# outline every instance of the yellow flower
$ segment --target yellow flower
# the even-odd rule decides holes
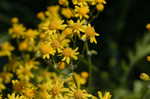
[[[62,34],[63,34],[67,36],[72,34],[73,29],[71,28],[65,28],[67,29],[63,30]]]
[[[67,6],[69,4],[68,0],[59,0],[58,2],[60,5]]]
[[[83,40],[90,39],[90,42],[93,43],[97,43],[95,36],[99,36],[99,34],[95,32],[95,30],[89,23],[88,26],[85,26],[85,31],[83,36],[82,37]]]
[[[66,65],[65,62],[59,62],[58,65],[58,69],[63,70],[64,69]]]
[[[98,91],[98,95],[100,99],[111,99],[111,96],[113,96],[109,93],[111,92],[105,92],[103,96],[101,91]]]
[[[150,76],[149,75],[145,73],[141,73],[140,75],[140,79],[145,80],[150,80]]]
[[[80,38],[80,32],[84,32],[85,31],[83,27],[84,27],[84,25],[85,21],[83,19],[82,21],[78,20],[76,21],[78,22],[74,22],[73,20],[72,20],[68,21],[68,23],[69,28],[73,29],[72,30],[72,33],[75,34],[77,34]]]
[[[37,97],[34,99],[51,99],[49,93],[46,91],[38,91]]]
[[[24,51],[28,50],[28,48],[29,46],[27,41],[23,41],[19,43],[19,49],[20,51]]]
[[[60,7],[57,5],[54,6],[50,6],[47,8],[48,10],[46,13],[46,15],[58,18],[59,17],[59,13],[58,15]]]
[[[150,56],[147,56],[147,61],[150,62]]]
[[[22,37],[26,29],[22,24],[13,24],[12,28],[9,29],[10,36],[11,34],[12,36],[12,38],[18,38]]]
[[[32,78],[33,78],[34,75],[32,74],[31,69],[28,65],[24,65],[26,66],[20,66],[17,70],[16,72],[17,76],[20,80],[27,81],[28,81]]]
[[[37,13],[37,18],[41,20],[44,20],[45,19],[45,15],[44,12],[41,12]]]
[[[61,50],[65,47],[68,47],[69,45],[70,40],[65,38],[65,35],[63,34],[56,33],[52,35],[51,36],[50,42],[52,47],[58,51],[58,53],[62,51]]]
[[[65,48],[62,52],[63,57],[64,56],[62,60],[62,61],[66,61],[67,64],[69,64],[71,59],[77,60],[78,59],[77,55],[80,53],[76,51],[79,49],[77,47],[74,51],[72,48]]]
[[[83,85],[86,84],[87,80],[87,78],[84,78],[82,74],[82,76],[76,73],[74,73],[74,77],[75,77],[77,82],[79,85]]]
[[[53,49],[49,43],[45,43],[44,42],[40,43],[40,51],[43,56],[43,59],[47,58],[48,60],[50,57],[50,55],[54,55],[56,51]]]
[[[31,88],[26,88],[23,90],[23,94],[30,99],[33,99],[31,98],[35,97],[35,89]]]
[[[68,99],[73,99],[71,98],[76,99],[87,99],[93,96],[88,93],[87,92],[86,90],[82,90],[78,88],[74,87],[76,86],[71,86],[73,87],[70,87],[70,90],[68,94],[67,94],[70,98]]]
[[[104,0],[95,0],[97,4],[98,3],[106,4],[106,1]]]
[[[68,88],[64,88],[64,81],[62,81],[62,80],[58,78],[55,80],[54,81],[50,87],[51,90],[50,91],[51,99],[64,99],[63,96],[64,93],[69,91]]]
[[[5,65],[3,69],[4,69],[4,71],[12,72],[16,72],[17,69],[20,63],[16,60],[16,57],[13,57],[9,62],[9,63]]]
[[[53,18],[49,20],[46,20],[44,23],[40,24],[40,28],[46,32],[47,33],[51,33],[49,34],[54,33],[58,30],[64,30],[66,26],[64,23],[63,25],[64,21],[59,18]]]
[[[9,72],[1,72],[0,75],[0,79],[1,77],[4,83],[9,83],[11,80],[13,76],[13,74]]]
[[[88,6],[75,6],[75,13],[76,11],[75,17],[79,17],[80,19],[85,18],[89,18],[88,14],[89,12],[90,11]]]
[[[73,4],[76,5],[87,5],[87,1],[90,1],[88,0],[72,0]]]
[[[96,5],[96,9],[99,11],[103,11],[104,9],[104,5],[100,3]]]
[[[5,42],[1,44],[0,45],[0,56],[11,56],[11,51],[15,50],[14,49],[14,48],[9,42]]]
[[[3,89],[4,90],[6,88],[3,82],[3,80],[4,79],[0,78],[0,91],[1,93]]]
[[[150,24],[147,24],[146,27],[147,30],[150,31]]]
[[[17,17],[13,17],[11,20],[12,21],[10,22],[14,24],[19,22],[19,19]]]
[[[31,40],[35,39],[35,38],[38,34],[38,32],[37,31],[32,29],[28,29],[28,30],[24,32],[24,35],[25,39]]]
[[[106,4],[106,0],[92,0],[90,1],[92,5],[101,4]]]
[[[17,92],[22,93],[25,88],[31,88],[32,86],[32,84],[27,81],[22,81],[16,80],[12,80],[13,88],[14,91]]]
[[[86,80],[88,78],[89,74],[88,72],[81,72],[81,77],[85,78]]]
[[[61,12],[63,16],[64,15],[66,18],[70,18],[73,17],[73,12],[71,8],[62,8]]]
[[[16,95],[16,93],[11,93],[13,94],[8,94],[7,96],[8,98],[6,99],[28,99],[28,98],[22,95],[20,96],[21,95]]]

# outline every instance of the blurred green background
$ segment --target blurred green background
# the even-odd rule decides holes
[[[150,73],[150,66],[149,68],[150,63],[146,61],[146,56],[150,54],[150,34],[145,28],[146,24],[150,22],[150,12],[149,14],[150,6],[150,0],[108,0],[104,10],[92,23],[95,27],[96,31],[102,35],[98,40],[98,45],[91,45],[91,48],[97,50],[99,54],[92,57],[94,67],[93,70],[93,87],[98,88],[94,90],[98,90],[101,89],[106,90],[110,90],[113,94],[114,99],[150,99],[150,90],[146,87],[148,86],[147,82],[144,82],[139,79],[139,75],[143,72]],[[11,26],[10,22],[10,18],[15,17],[19,17],[22,23],[26,25],[29,28],[36,28],[39,21],[36,17],[36,14],[40,11],[46,10],[47,6],[55,4],[58,0],[0,0],[0,43],[4,35],[7,35],[8,28]],[[86,66],[80,69],[86,69]]]

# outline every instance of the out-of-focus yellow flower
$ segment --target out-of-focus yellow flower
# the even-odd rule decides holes
[[[93,43],[97,43],[95,36],[99,36],[99,34],[95,32],[95,30],[89,23],[88,26],[85,26],[85,31],[83,36],[82,37],[83,40],[90,39],[90,42]]]
[[[4,90],[6,88],[3,82],[3,80],[4,79],[0,78],[0,91],[1,93],[3,89]]]
[[[86,80],[88,78],[89,74],[88,72],[81,72],[81,77],[85,78]]]
[[[64,6],[68,6],[69,3],[68,0],[59,0],[58,2],[59,4]]]
[[[66,65],[65,62],[59,62],[58,65],[58,69],[63,70],[64,69]]]
[[[41,43],[40,46],[40,51],[43,56],[44,60],[45,58],[49,59],[50,57],[50,55],[54,55],[56,51],[55,51],[49,43]]]
[[[25,31],[24,34],[24,38],[30,40],[36,39],[35,38],[38,34],[37,30],[29,29]]]
[[[150,56],[148,56],[146,57],[148,62],[150,62]]]
[[[141,73],[140,75],[140,79],[145,80],[150,80],[150,76],[149,75],[145,73]]]
[[[147,30],[150,31],[150,24],[147,24],[146,27]]]
[[[9,62],[9,63],[4,66],[3,70],[9,72],[14,72],[15,73],[20,63],[17,61],[15,57],[13,57]]]
[[[88,14],[90,10],[88,6],[75,6],[75,13],[76,11],[75,17],[79,17],[80,19],[85,18],[89,18]]]
[[[38,91],[38,93],[36,99],[51,99],[50,95],[49,94],[47,91]]]
[[[72,0],[73,4],[76,5],[87,5],[87,1],[90,1],[88,0]]]
[[[9,72],[1,72],[0,75],[0,79],[1,77],[4,83],[9,83],[11,80],[13,76],[13,74]]]
[[[72,28],[67,28],[61,33],[67,36],[71,35],[73,30]]]
[[[9,29],[9,32],[13,39],[14,38],[18,38],[22,37],[26,29],[22,24],[13,24],[12,28]]]
[[[9,42],[5,42],[1,44],[0,45],[0,56],[11,56],[11,51],[15,50],[14,49],[14,48]]]
[[[23,94],[30,99],[33,99],[31,98],[35,97],[36,91],[35,93],[35,89],[31,88],[26,88],[23,90]]]
[[[99,3],[106,4],[106,1],[104,0],[95,0],[96,3]]]
[[[34,77],[34,76],[31,71],[31,68],[29,66],[25,65],[26,66],[21,66],[17,69],[17,73],[16,73],[19,79],[24,81],[28,81],[32,78]]]
[[[64,30],[66,26],[67,25],[63,24],[64,21],[58,18],[53,18],[49,20],[47,20],[43,23],[40,25],[40,28],[46,32],[47,33],[53,34],[51,33],[56,33],[57,30]]]
[[[56,6],[49,6],[48,8],[48,12],[47,10],[46,15],[58,18],[59,16],[58,12],[59,13],[60,6],[58,5],[54,5]]]
[[[32,86],[32,84],[26,81],[12,80],[13,90],[18,93],[18,92],[21,93],[22,93],[25,88],[31,88]]]
[[[64,15],[66,18],[70,18],[73,17],[73,12],[71,8],[62,8],[61,12],[63,16]]]
[[[80,75],[76,73],[74,73],[74,76],[78,84],[79,82],[79,85],[83,85],[86,84],[87,80],[87,78],[85,78]]]
[[[27,41],[26,40],[19,43],[19,49],[20,51],[24,51],[28,50],[29,46]]]
[[[104,9],[104,5],[100,3],[96,5],[96,9],[99,11],[103,11]]]
[[[44,12],[41,12],[37,13],[37,18],[41,20],[44,20],[45,19],[45,15]]]
[[[79,49],[77,47],[74,51],[72,48],[65,48],[62,52],[63,57],[62,61],[66,61],[67,64],[69,64],[71,59],[77,60],[78,59],[77,55],[80,53],[76,51]]]
[[[14,24],[19,22],[19,19],[17,17],[13,17],[11,20],[12,21],[10,22]]]
[[[111,96],[110,92],[106,92],[105,91],[104,96],[101,91],[98,91],[98,93],[99,99],[111,99],[112,95]]]
[[[28,98],[22,95],[20,96],[21,95],[16,95],[16,93],[11,93],[13,94],[8,94],[7,98],[8,96],[8,99],[28,99]]]

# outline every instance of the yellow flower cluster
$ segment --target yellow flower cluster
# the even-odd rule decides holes
[[[19,22],[19,19],[15,17],[11,19],[12,27],[8,31],[11,38],[14,43],[9,42],[7,41],[0,44],[0,57],[8,56],[8,63],[3,66],[2,72],[0,72],[0,99],[6,98],[7,99],[90,99],[111,99],[111,95],[108,91],[102,96],[102,92],[98,92],[97,97],[89,93],[87,90],[83,89],[81,85],[87,84],[89,73],[87,72],[81,72],[80,74],[73,71],[72,70],[70,74],[70,67],[73,68],[73,60],[79,60],[79,55],[80,47],[76,45],[75,41],[79,40],[79,41],[87,44],[88,40],[91,43],[97,43],[96,37],[100,34],[96,32],[94,28],[89,22],[92,12],[91,7],[95,7],[95,11],[102,11],[104,7],[104,4],[106,4],[105,0],[59,0],[57,5],[49,6],[46,11],[37,13],[37,18],[41,19],[37,29],[29,29]]]

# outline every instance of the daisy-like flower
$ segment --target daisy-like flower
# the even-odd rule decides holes
[[[51,40],[50,38],[51,45],[53,48],[59,52],[61,52],[61,51],[64,47],[68,47],[69,45],[70,40],[64,37],[66,36],[64,34],[56,33],[52,35],[51,36]]]
[[[69,30],[72,31],[73,34],[77,34],[80,38],[80,32],[84,32],[85,30],[84,31],[84,26],[85,20],[79,21],[81,20],[77,20],[77,22],[74,22],[75,21],[71,20],[69,21],[68,22],[68,27],[73,30]]]
[[[44,42],[46,43],[43,42],[41,44],[40,42],[40,47],[39,48],[40,52],[43,56],[43,59],[47,58],[48,60],[50,57],[50,55],[54,55],[56,51],[56,49],[55,51],[53,47],[52,49],[52,46],[48,43]]]
[[[105,91],[104,96],[101,91],[98,91],[98,93],[99,99],[111,99],[111,96],[113,96],[109,93],[111,92],[106,92]]]
[[[36,39],[35,38],[38,34],[38,32],[37,31],[32,29],[28,29],[28,30],[24,32],[24,38],[30,40]]]
[[[76,11],[75,17],[79,17],[80,19],[85,18],[89,19],[87,18],[89,18],[88,14],[90,10],[88,6],[84,6],[80,5],[82,6],[75,6],[75,13]]]
[[[5,42],[1,44],[0,45],[0,56],[10,56],[11,55],[11,51],[15,50],[14,49],[14,48],[9,42]]]
[[[77,60],[78,59],[77,55],[80,53],[76,51],[79,49],[77,48],[73,50],[72,48],[65,48],[65,50],[64,48],[62,52],[61,52],[63,56],[63,57],[62,61],[66,61],[67,64],[69,64],[71,59]]]
[[[22,95],[21,96],[16,94],[17,93],[11,93],[13,94],[8,94],[7,98],[8,97],[7,99],[28,99],[28,98]]]
[[[74,87],[76,86],[71,86],[73,87],[70,87],[70,90],[68,94],[67,93],[68,97],[71,97],[68,99],[87,99],[93,96],[89,94],[86,90],[82,90],[78,88]]]
[[[62,8],[61,12],[63,16],[64,15],[66,18],[70,18],[73,17],[73,12],[71,8]]]
[[[39,25],[40,29],[44,30],[46,33],[50,33],[50,34],[54,33],[58,30],[64,30],[66,26],[66,24],[63,24],[64,20],[62,20],[59,18],[54,18],[47,20],[41,24],[40,23],[40,27]]]
[[[33,74],[31,71],[31,68],[27,65],[24,66],[20,66],[18,70],[17,68],[17,75],[20,80],[28,81],[35,76]]]
[[[13,39],[14,38],[18,38],[22,37],[26,29],[22,24],[13,24],[12,28],[9,29],[9,32]]]
[[[69,89],[64,87],[64,81],[60,78],[58,78],[54,80],[53,79],[53,83],[52,81],[50,88],[49,86],[50,90],[50,94],[51,98],[49,99],[65,99],[63,98],[64,96],[63,97],[64,93],[69,91]]]
[[[85,26],[85,30],[84,34],[81,38],[81,39],[86,40],[86,39],[90,39],[90,42],[93,43],[97,43],[95,36],[99,36],[99,34],[95,32],[94,26],[93,28],[89,23],[88,26]]]
[[[1,72],[0,75],[0,79],[1,77],[4,83],[9,83],[11,80],[13,76],[13,74],[9,72]]]

